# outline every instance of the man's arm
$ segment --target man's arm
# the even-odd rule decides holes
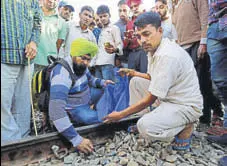
[[[63,39],[58,39],[56,43],[57,51],[59,54],[59,51],[64,41]]]
[[[120,29],[116,26],[114,24],[113,29],[113,35],[115,43],[116,49],[118,49],[114,52],[118,55],[123,55],[123,42],[122,42]]]
[[[206,48],[207,40],[207,33],[208,23],[208,19],[209,9],[207,0],[196,0],[196,6],[198,11],[200,23],[201,25],[201,34],[200,47],[198,49],[198,56],[199,58],[203,58],[205,53],[207,52],[207,46]]]
[[[50,97],[49,108],[49,113],[50,119],[54,124],[59,133],[61,133],[67,140],[71,142],[74,147],[76,147],[81,143],[83,139],[77,132],[74,128],[71,122],[65,109],[68,97],[68,95],[72,82],[70,79],[69,74],[61,65],[57,65],[52,72],[51,77]]]
[[[37,52],[37,47],[39,43],[41,30],[41,9],[40,9],[38,1],[33,1],[34,7],[32,9],[34,13],[33,20],[33,25],[30,41],[26,46],[25,49],[26,57],[28,57],[32,59],[36,56]]]
[[[113,112],[105,117],[104,119],[104,123],[108,123],[115,122],[130,115],[134,114],[141,111],[149,106],[154,103],[157,98],[157,97],[153,95],[150,92],[148,95],[139,101],[135,104],[131,105],[131,106],[119,112]]]
[[[42,12],[40,6],[39,8],[39,4],[38,1],[34,0],[33,2],[34,4],[33,11],[34,9],[33,24],[32,33],[30,41],[32,41],[38,45],[39,43],[41,31],[41,23],[42,19],[41,14]]]
[[[61,26],[58,33],[58,40],[56,41],[56,45],[58,53],[59,53],[60,48],[62,44],[66,39],[66,37],[68,33],[67,34],[68,29],[68,25],[62,18],[58,18],[59,20],[60,25],[61,23],[60,27]]]
[[[118,72],[119,72],[119,74],[124,76],[126,74],[128,76],[135,77],[133,76],[140,77],[146,79],[151,80],[151,78],[149,74],[148,73],[144,73],[138,72],[132,69],[125,68],[121,68]]]

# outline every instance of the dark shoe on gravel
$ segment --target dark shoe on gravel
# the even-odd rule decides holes
[[[219,144],[226,145],[227,145],[227,134],[223,134],[222,136],[208,136],[206,137],[208,141]]]

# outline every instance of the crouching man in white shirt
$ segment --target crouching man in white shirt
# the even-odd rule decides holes
[[[190,148],[190,142],[192,133],[194,128],[194,124],[202,114],[202,109],[203,103],[196,72],[192,61],[187,52],[174,42],[172,42],[167,38],[162,38],[163,31],[161,27],[161,20],[159,14],[152,12],[145,12],[139,16],[134,23],[137,29],[137,34],[143,48],[148,54],[148,73],[141,73],[130,70],[123,69],[120,71],[128,74],[126,75],[134,76],[130,82],[130,106],[127,108],[119,112],[113,112],[104,118],[106,123],[117,121],[132,114],[140,112],[155,102],[156,98],[160,100],[160,105],[151,112],[147,113],[140,118],[137,123],[137,127],[140,134],[153,140],[169,141],[173,141],[173,148],[176,150],[185,150]]]

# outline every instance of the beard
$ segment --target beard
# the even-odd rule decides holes
[[[73,63],[73,69],[74,73],[78,76],[82,76],[86,70],[87,66],[84,64],[79,64]]]
[[[167,15],[167,9],[163,14],[159,13],[161,18],[161,20],[165,20],[165,19]]]

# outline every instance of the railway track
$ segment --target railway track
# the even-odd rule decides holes
[[[65,139],[56,132],[52,132],[54,133],[50,133],[36,136],[37,137],[31,137],[15,142],[10,142],[1,145],[1,164],[4,166],[14,166],[27,165],[38,162],[42,160],[45,160],[54,156],[58,158],[62,158],[67,154],[75,150]],[[85,126],[75,128],[81,135],[92,140],[95,145],[105,144],[107,140],[106,136],[110,135],[116,131],[126,129],[130,124],[134,123],[138,120],[139,116],[133,116],[122,120],[120,122],[112,124],[96,124]],[[93,139],[97,137],[101,137],[98,139]]]

